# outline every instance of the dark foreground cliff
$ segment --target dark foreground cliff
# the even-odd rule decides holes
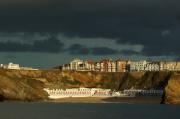
[[[47,94],[42,90],[45,84],[40,81],[30,78],[29,78],[22,74],[18,71],[12,70],[0,70],[0,99],[1,101],[6,100],[20,100],[24,101],[45,100],[47,98]]]
[[[166,104],[180,104],[180,73],[178,74],[179,73],[174,73],[167,82],[166,86],[164,90],[164,94],[162,102]]]
[[[81,87],[98,88],[109,88],[115,90],[120,90],[133,88],[136,89],[152,89],[150,88],[159,89],[164,89],[168,82],[170,78],[176,74],[173,72],[142,72],[120,73],[111,73],[89,72],[62,72],[58,70],[40,70],[36,71],[14,70],[5,70],[1,69],[0,72],[0,99],[3,100],[18,100],[31,101],[44,100],[48,99],[48,94],[42,89],[45,88],[77,88]],[[164,94],[164,100],[166,96],[167,97],[168,92],[165,96]],[[167,102],[168,100],[167,99],[162,102]]]

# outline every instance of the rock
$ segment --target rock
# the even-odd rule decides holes
[[[21,75],[21,74],[14,70],[9,71],[7,70],[0,70],[0,99],[1,101],[6,100],[15,100],[30,101],[34,101],[47,99],[48,94],[44,91],[43,90],[44,86],[43,82],[33,79],[29,79],[24,76]],[[12,74],[16,74],[17,75],[12,75]]]
[[[163,102],[161,103],[170,104],[180,104],[180,74],[178,74],[174,73],[170,78],[167,83],[167,87],[166,85],[163,98]]]

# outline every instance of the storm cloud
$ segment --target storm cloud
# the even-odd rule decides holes
[[[111,0],[38,0],[34,1],[30,0],[1,0],[0,3],[0,46],[0,52],[38,52],[59,53],[63,52],[72,56],[77,55],[92,55],[96,56],[101,55],[135,55],[137,54],[149,57],[160,56],[180,56],[180,47],[177,45],[180,44],[180,10],[179,6],[180,2],[179,0]],[[46,34],[62,34],[66,37],[60,38],[58,37],[50,39],[46,39]],[[98,43],[92,44],[88,39],[92,39],[92,42],[100,38],[102,39],[102,44]],[[11,35],[15,33],[24,33],[17,35]],[[67,38],[71,40],[65,41]]]
[[[0,52],[40,52],[53,53],[57,53],[62,51],[63,49],[63,43],[62,43],[57,39],[55,38],[57,37],[49,37],[51,38],[40,41],[35,41],[31,44],[24,43],[18,42],[6,41],[8,42],[0,42]]]
[[[70,54],[75,55],[114,55],[119,53],[119,51],[106,47],[88,47],[90,48],[77,44],[75,44],[71,46],[67,49],[70,53]]]

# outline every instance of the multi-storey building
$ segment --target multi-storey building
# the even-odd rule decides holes
[[[143,61],[134,61],[130,63],[130,71],[145,71],[145,68],[147,64],[147,61],[145,60]]]
[[[7,69],[20,69],[20,65],[18,64],[8,63],[10,64],[5,65],[7,64],[1,64],[2,68]]]
[[[84,64],[84,70],[91,71],[95,71],[95,63],[94,62],[89,60],[90,61],[85,61]]]
[[[94,68],[95,66],[95,71],[101,71],[101,63],[99,62],[95,62],[94,66],[95,64]]]
[[[84,69],[84,62],[82,60],[78,59],[74,59],[74,60],[70,62],[70,69],[73,70],[80,70]]]
[[[100,71],[103,72],[116,72],[116,62],[113,61],[109,59],[105,59],[101,61],[100,62]]]
[[[100,71],[103,72],[108,72],[108,64],[109,60],[107,59],[102,59],[104,60],[100,61]]]
[[[158,62],[150,62],[148,63],[147,63],[145,67],[145,71],[160,71],[160,63]]]
[[[62,66],[62,70],[67,70],[84,71],[89,71],[106,72],[118,72],[135,71],[180,71],[180,62],[147,62],[146,60],[142,61],[137,61],[123,60],[119,60],[113,61],[110,59],[105,59],[98,62],[88,61],[83,61],[79,59],[74,59],[74,60],[69,63],[71,64],[66,64]],[[9,65],[12,69],[14,65],[14,68],[16,68],[19,66],[13,64],[9,64]],[[1,65],[1,67],[5,67],[5,65]],[[8,68],[8,64],[6,67]]]
[[[106,64],[108,64],[108,72],[116,72],[116,62],[112,61],[110,61]]]
[[[180,71],[180,62],[176,62],[176,66],[175,69],[176,71]]]
[[[163,61],[165,62],[160,62],[160,71],[180,71],[180,62],[173,62]]]
[[[129,62],[125,60],[116,60],[116,72],[124,72],[128,71],[128,66]]]
[[[38,70],[40,69],[36,69],[31,67],[20,67],[20,65],[18,64],[10,63],[8,64],[0,64],[0,68],[5,69],[10,69],[21,70],[19,69],[24,70]]]

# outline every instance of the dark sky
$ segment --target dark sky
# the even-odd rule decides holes
[[[103,58],[109,58],[116,59],[120,58],[141,59],[154,59],[159,60],[170,59],[174,60],[180,58],[180,1],[178,0],[33,0],[0,0],[0,62],[5,63],[10,62],[19,63],[26,66],[43,67],[51,67],[68,62],[72,59],[77,57],[85,59],[93,59],[95,60]]]

